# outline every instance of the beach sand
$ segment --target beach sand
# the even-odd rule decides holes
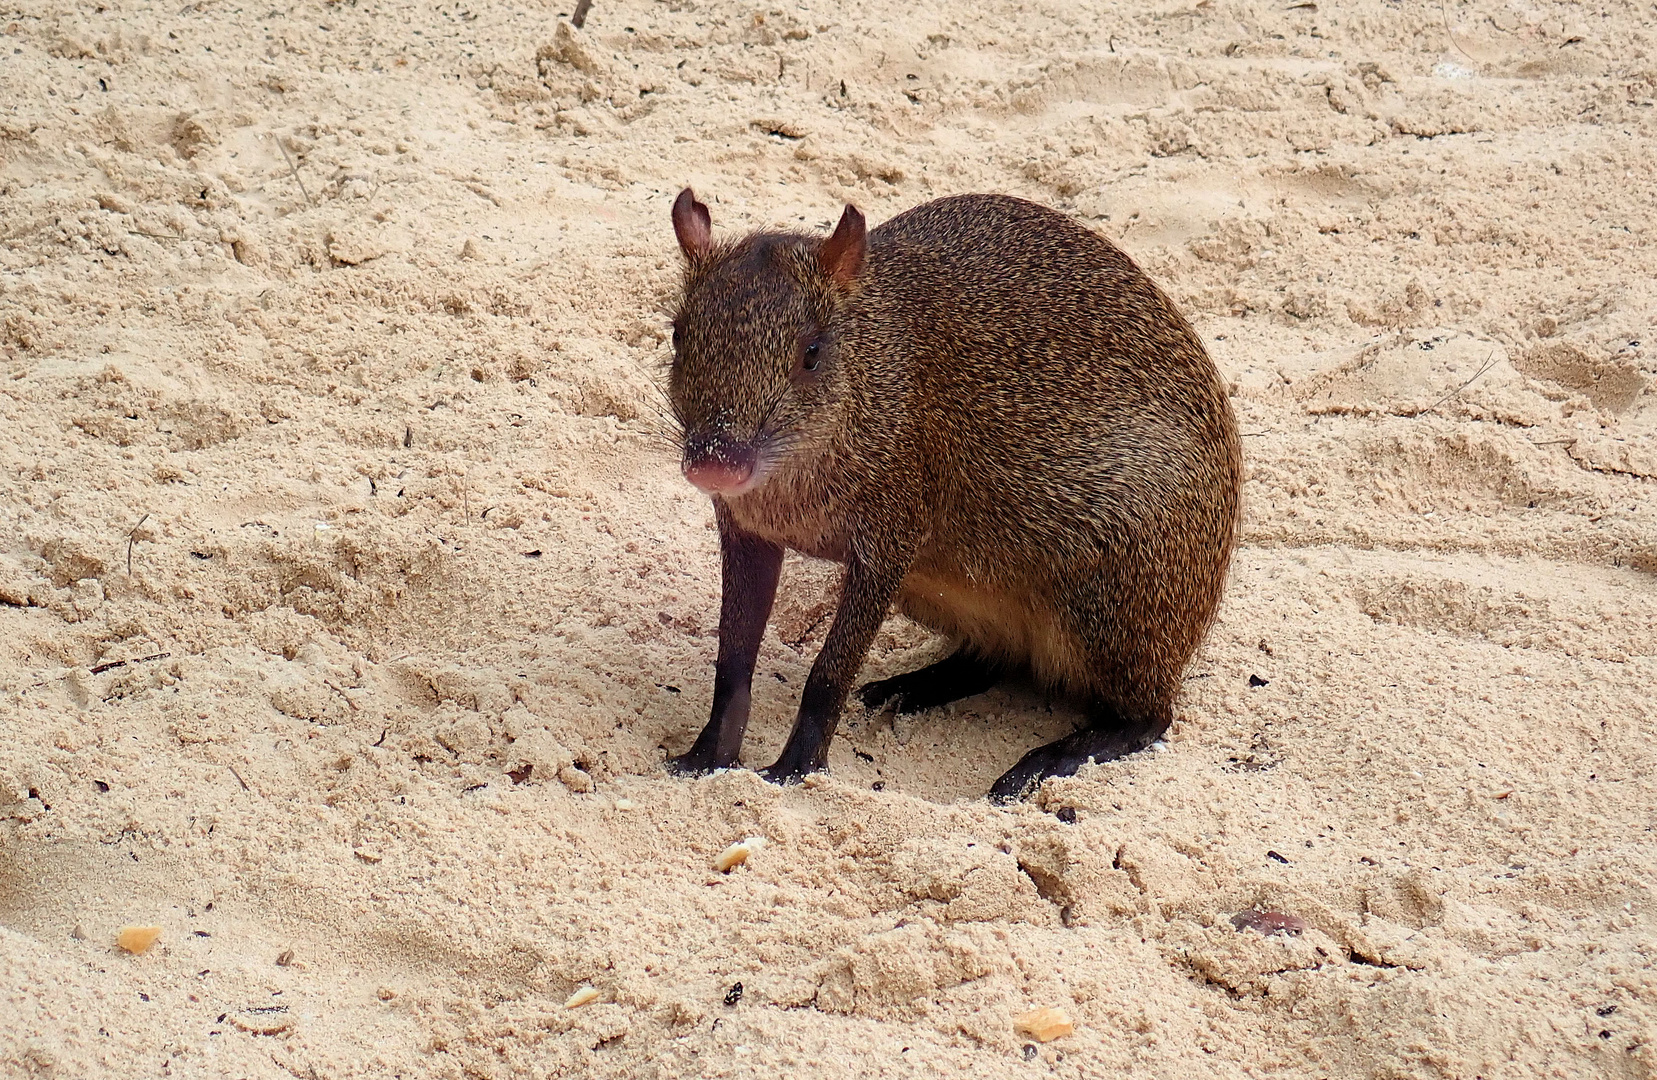
[[[1657,79],[1657,17],[1649,4],[1451,3],[811,3],[786,9],[675,0],[598,0],[581,31],[555,3],[39,3],[0,10],[0,1074],[27,1077],[1423,1077],[1657,1077]],[[1002,191],[1058,207],[1120,244],[1186,309],[1230,384],[1246,450],[1245,525],[1218,623],[1193,663],[1165,746],[1049,783],[1030,803],[996,808],[981,797],[1002,769],[1079,718],[1030,690],[1000,690],[910,719],[848,709],[824,776],[779,789],[742,770],[689,781],[662,772],[707,719],[720,585],[710,503],[680,478],[658,388],[679,261],[667,210],[686,183],[710,206],[719,237],[766,225],[827,230],[850,200],[875,222],[947,193]],[[782,743],[835,596],[834,569],[793,559],[760,663],[745,762],[766,764]],[[894,617],[868,659],[868,678],[914,668],[948,645]],[[1014,1019],[1062,1008],[1075,1032],[1038,1044]],[[767,842],[728,874],[713,861],[747,836]],[[1298,935],[1239,920],[1251,908],[1295,917]],[[162,927],[141,954],[116,948],[123,927]]]

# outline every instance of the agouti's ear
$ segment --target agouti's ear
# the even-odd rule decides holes
[[[711,218],[707,207],[696,200],[692,189],[687,187],[677,197],[672,210],[672,218],[679,245],[689,261],[694,264],[704,260],[712,249]]]
[[[819,265],[841,287],[849,287],[854,285],[863,268],[867,246],[865,217],[853,206],[848,203],[834,232],[819,251]]]

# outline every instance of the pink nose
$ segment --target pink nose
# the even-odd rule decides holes
[[[733,461],[716,458],[704,458],[694,462],[687,461],[682,470],[688,481],[705,493],[716,494],[731,492],[743,487],[753,475],[754,468],[752,459]]]
[[[686,440],[682,462],[683,475],[696,487],[705,493],[730,495],[739,494],[749,486],[754,476],[756,463],[756,451],[753,444],[722,431],[693,432]]]

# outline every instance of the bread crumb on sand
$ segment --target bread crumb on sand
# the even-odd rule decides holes
[[[1014,1030],[1044,1043],[1075,1033],[1074,1023],[1064,1010],[1054,1007],[1042,1007],[1020,1015],[1014,1018]]]
[[[753,836],[731,845],[724,849],[715,859],[713,865],[714,869],[721,873],[728,873],[737,866],[745,864],[751,856],[765,846],[765,837]]]
[[[592,1003],[600,997],[600,991],[591,986],[582,986],[573,992],[564,1003],[565,1009],[574,1009]]]
[[[162,933],[162,927],[158,925],[129,925],[121,929],[116,938],[116,944],[120,949],[135,955],[140,955],[148,951],[159,939]]]

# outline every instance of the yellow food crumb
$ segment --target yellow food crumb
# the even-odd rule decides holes
[[[595,988],[589,985],[582,985],[565,1002],[565,1009],[573,1009],[585,1005],[594,1001],[600,996],[600,992]]]
[[[1014,1018],[1015,1030],[1044,1043],[1074,1033],[1074,1023],[1062,1009],[1050,1007],[1042,1007]]]
[[[162,927],[158,925],[128,925],[119,932],[116,943],[119,948],[136,955],[146,952],[161,936]]]

